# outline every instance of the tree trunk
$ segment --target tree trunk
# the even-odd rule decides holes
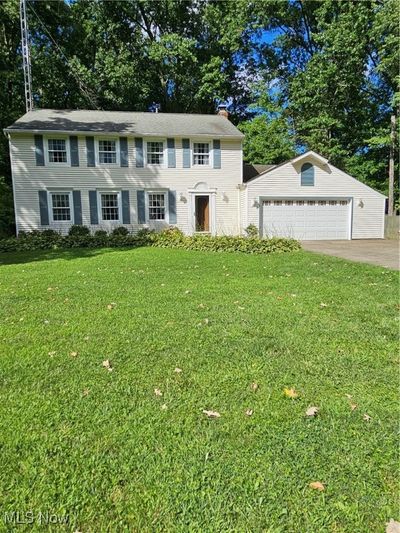
[[[390,142],[389,165],[389,186],[388,209],[388,215],[394,215],[394,164],[395,142],[395,137],[396,119],[395,115],[391,115],[391,127]]]

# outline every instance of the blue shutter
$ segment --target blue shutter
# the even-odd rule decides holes
[[[121,192],[122,206],[122,220],[123,224],[130,224],[130,210],[129,195],[129,191],[127,190],[122,190]]]
[[[90,222],[93,226],[98,224],[98,210],[97,195],[97,191],[89,191],[89,197],[90,217]]]
[[[214,140],[213,143],[213,167],[217,169],[221,169],[221,155],[220,140]]]
[[[172,137],[167,139],[168,159],[168,168],[175,168],[176,166],[175,144],[175,141]]]
[[[70,136],[69,140],[70,146],[70,154],[71,166],[74,167],[79,167],[79,160],[78,141],[78,137],[76,136]]]
[[[190,149],[190,140],[188,139],[182,139],[183,157],[183,168],[190,168],[191,164]]]
[[[39,192],[38,190],[39,200],[40,222],[41,226],[45,226],[49,225],[49,221],[48,200],[48,194],[46,190],[40,190]]]
[[[135,138],[136,158],[136,168],[140,168],[144,167],[143,152],[143,139],[141,138]]]
[[[79,190],[75,190],[72,192],[73,200],[74,220],[74,224],[78,225],[82,225],[82,212],[81,197],[81,193]]]
[[[43,140],[43,136],[41,135],[35,135],[34,137],[35,147],[36,165],[39,166],[45,166],[44,157]]]
[[[90,167],[95,167],[95,156],[94,141],[94,137],[86,137],[86,141],[87,161],[87,166]]]
[[[146,223],[146,219],[145,198],[145,191],[143,190],[138,190],[137,193],[137,209],[138,223],[140,224],[144,224]]]
[[[168,193],[168,197],[169,217],[169,223],[172,224],[176,224],[177,220],[176,211],[176,191],[169,190]]]
[[[128,142],[126,137],[120,137],[119,141],[120,149],[120,166],[123,167],[127,167],[129,166],[128,159]]]
[[[301,186],[314,186],[314,166],[310,163],[304,163],[301,168]]]

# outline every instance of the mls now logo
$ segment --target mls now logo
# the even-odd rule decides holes
[[[5,524],[12,524],[16,525],[21,524],[36,524],[40,525],[59,524],[67,524],[69,521],[69,515],[60,515],[46,511],[44,512],[40,511],[36,512],[30,510],[25,512],[17,511],[12,511],[4,512],[3,519]]]

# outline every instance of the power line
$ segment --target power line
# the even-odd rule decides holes
[[[86,85],[85,83],[79,75],[75,70],[73,66],[61,48],[53,37],[50,31],[44,22],[38,14],[34,8],[33,5],[28,3],[28,6],[32,12],[36,17],[40,23],[44,31],[50,39],[63,59],[64,59],[70,69],[72,74],[78,82],[80,90],[94,108],[98,109],[99,107],[96,101],[95,101],[90,93],[90,89]],[[24,0],[20,1],[24,3]]]

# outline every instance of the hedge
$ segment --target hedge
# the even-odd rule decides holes
[[[264,254],[272,252],[286,252],[300,250],[300,245],[297,240],[281,238],[269,238],[263,239],[253,236],[246,237],[236,236],[218,236],[202,235],[186,236],[176,228],[170,228],[160,232],[142,230],[135,234],[128,234],[123,231],[114,231],[110,234],[101,229],[90,235],[84,226],[78,231],[74,225],[68,235],[64,236],[54,230],[36,231],[28,233],[21,233],[18,238],[14,237],[0,240],[0,252],[26,251],[60,249],[83,248],[121,247],[130,248],[149,246],[153,247],[174,248],[189,250],[223,252],[238,252],[250,254]]]

